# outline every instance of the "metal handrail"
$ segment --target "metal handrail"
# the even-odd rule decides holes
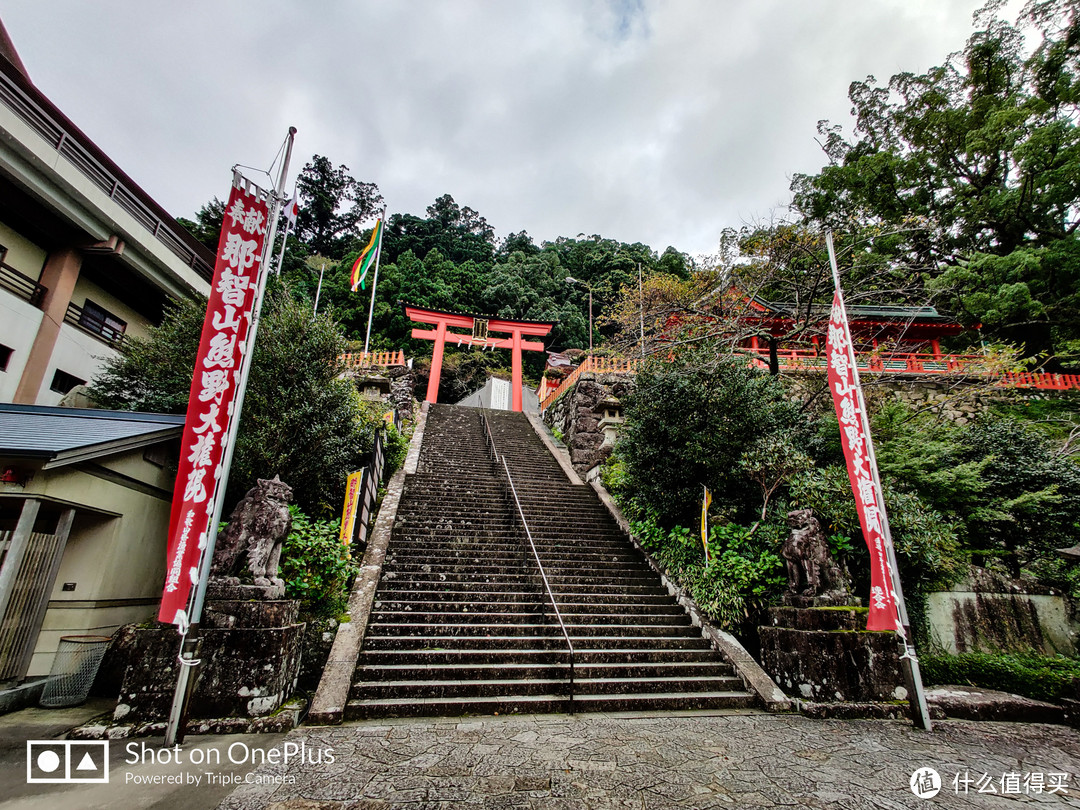
[[[0,286],[19,296],[35,307],[41,308],[47,289],[42,285],[6,263],[0,261]]]
[[[489,421],[487,415],[486,409],[481,408],[481,421],[485,430],[485,439],[488,450],[493,462],[498,465],[499,457],[496,448],[493,436],[490,429]]]
[[[566,644],[569,657],[569,713],[574,714],[575,672],[575,651],[540,558],[534,542],[505,456],[499,456],[485,410],[481,408],[481,420],[485,430],[485,438],[489,451],[497,467],[501,457],[502,467],[521,522],[545,589]]]

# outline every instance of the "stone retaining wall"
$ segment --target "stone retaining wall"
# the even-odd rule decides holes
[[[611,445],[605,445],[605,434],[599,423],[603,415],[595,410],[598,403],[610,397],[621,399],[629,393],[633,385],[633,374],[585,372],[580,375],[576,384],[545,411],[543,417],[544,422],[558,434],[570,452],[571,462],[576,472],[583,473],[603,462],[611,453]]]

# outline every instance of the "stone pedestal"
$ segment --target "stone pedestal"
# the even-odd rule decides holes
[[[759,627],[762,666],[789,695],[809,701],[862,703],[903,700],[907,697],[900,662],[896,635],[892,632],[870,632],[866,630],[867,609],[855,606],[800,606],[779,607],[770,609],[771,626]],[[791,601],[812,602],[823,597],[793,597]]]
[[[259,718],[272,714],[289,698],[299,673],[305,624],[297,622],[298,602],[293,600],[252,601],[239,599],[208,601],[204,612],[201,647],[198,656],[202,663],[196,670],[188,711],[189,718]],[[113,723],[134,724],[156,723],[168,718],[177,676],[180,637],[172,626],[123,628],[123,645],[129,648],[120,697],[113,718]]]

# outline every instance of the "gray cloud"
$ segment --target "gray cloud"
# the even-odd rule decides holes
[[[621,0],[415,0],[400,3],[194,0],[171,4],[116,0],[8,0],[3,19],[35,83],[150,193],[177,215],[190,216],[206,199],[226,194],[231,164],[269,165],[289,125],[298,126],[296,170],[315,152],[349,166],[357,178],[378,183],[392,211],[419,213],[443,192],[483,213],[501,235],[526,228],[537,240],[594,233],[692,252],[712,252],[723,228],[765,218],[787,199],[790,176],[822,166],[814,125],[821,118],[848,123],[847,84],[872,73],[883,79],[900,70],[922,71],[964,45],[978,0]]]

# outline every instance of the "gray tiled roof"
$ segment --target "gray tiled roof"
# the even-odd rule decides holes
[[[73,408],[0,404],[0,456],[62,460],[66,458],[75,461],[180,435],[186,418],[182,415],[156,414]]]

